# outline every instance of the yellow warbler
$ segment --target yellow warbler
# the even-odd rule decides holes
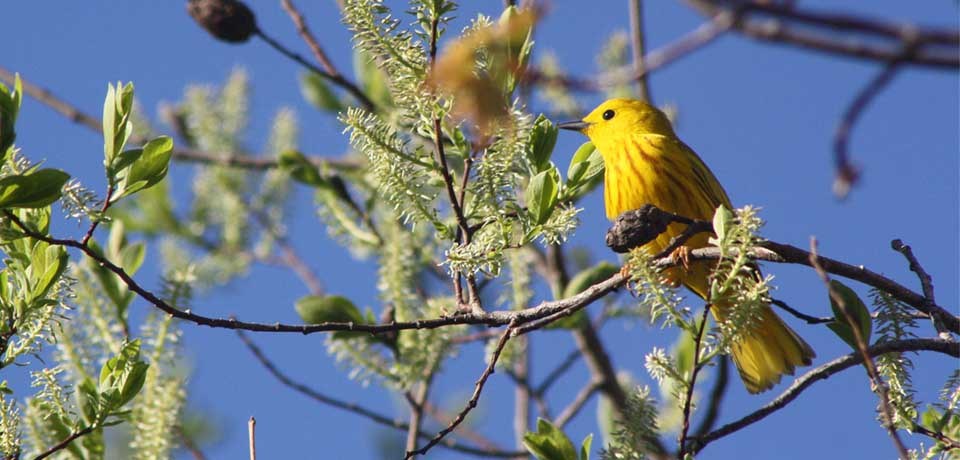
[[[581,121],[559,124],[560,128],[580,131],[589,137],[604,159],[605,169],[604,199],[608,218],[614,219],[622,212],[639,208],[648,203],[667,211],[691,218],[709,220],[720,205],[732,209],[729,198],[713,174],[695,152],[676,136],[668,119],[660,110],[642,101],[627,99],[611,99],[601,104]],[[733,359],[748,392],[757,393],[768,389],[780,381],[782,374],[792,374],[796,366],[809,364],[816,353],[768,307],[764,306],[755,325],[732,348]],[[673,283],[681,283],[702,298],[706,298],[709,292],[710,263],[701,261],[667,271],[666,275]],[[646,245],[651,254],[657,254],[669,245],[671,239],[683,231],[683,225],[673,223],[658,238]],[[702,233],[685,242],[686,250],[708,246],[708,235]],[[710,308],[716,320],[721,321],[733,305],[716,304]]]

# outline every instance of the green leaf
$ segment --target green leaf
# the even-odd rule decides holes
[[[15,126],[22,100],[22,83],[18,74],[16,73],[13,90],[9,90],[6,86],[0,83],[0,153],[2,162],[6,161],[14,143],[16,138]]]
[[[304,72],[300,78],[300,89],[304,99],[317,108],[323,110],[336,113],[345,110],[344,106],[337,96],[329,87],[323,77],[314,72]]]
[[[132,150],[123,153],[121,161],[123,168],[115,178],[118,179],[118,188],[115,201],[123,197],[128,196],[155,185],[165,177],[168,171],[170,159],[173,151],[173,140],[166,136],[161,136],[151,140],[140,150]]]
[[[559,130],[551,121],[541,114],[535,121],[530,133],[527,149],[527,155],[536,172],[547,170],[550,166],[549,161],[555,145]]]
[[[592,446],[593,434],[591,433],[586,436],[581,445],[580,456],[579,460],[589,460],[591,447]]]
[[[319,324],[329,322],[338,322],[360,324],[367,324],[366,320],[354,304],[345,297],[337,295],[320,296],[316,295],[308,295],[298,300],[295,304],[295,308],[303,321],[308,324]],[[363,336],[368,334],[362,332],[338,331],[331,336],[335,339]]]
[[[528,432],[524,434],[523,443],[527,450],[539,460],[578,460],[577,452],[573,444],[565,434],[548,421],[540,418],[537,424],[537,432]]]
[[[8,176],[0,180],[0,208],[41,208],[51,204],[60,198],[62,189],[70,177],[67,173],[56,169],[43,169],[27,174]]]
[[[863,302],[853,290],[837,280],[831,280],[830,289],[842,300],[843,306],[839,304],[833,296],[829,296],[831,307],[834,313],[834,321],[826,325],[852,347],[858,349],[857,342],[842,308],[844,308],[857,326],[866,345],[869,345],[872,331],[872,319],[869,311]]]
[[[104,162],[109,178],[111,177],[110,172],[117,157],[123,150],[132,132],[133,126],[129,119],[132,108],[134,88],[132,82],[124,85],[118,81],[117,86],[109,85],[103,108],[103,120],[102,124],[104,136]]]
[[[717,238],[717,241],[723,241],[726,235],[726,231],[732,224],[734,218],[733,213],[724,206],[722,205],[716,209],[712,220],[714,232]]]
[[[98,386],[103,409],[99,415],[102,419],[114,413],[132,400],[143,387],[149,365],[140,359],[140,347],[141,343],[139,339],[125,343],[118,354],[108,360],[101,368]]]
[[[43,251],[44,255],[42,264],[38,264],[38,258],[34,257],[31,273],[33,278],[31,297],[35,299],[41,298],[46,296],[50,289],[58,280],[67,267],[69,260],[68,255],[63,247],[57,246],[51,246],[45,244],[37,244],[35,248]]]
[[[535,224],[544,224],[549,218],[558,200],[558,194],[559,190],[558,181],[558,173],[554,167],[540,172],[531,179],[526,191],[526,206]]]
[[[81,414],[85,422],[89,425],[95,424],[100,418],[100,400],[96,385],[91,378],[85,378],[77,387],[76,397],[77,399],[77,404],[81,410]]]
[[[316,187],[321,187],[329,185],[327,180],[321,174],[317,166],[312,163],[301,153],[295,150],[288,150],[281,153],[278,159],[278,163],[281,168],[289,172],[292,178],[299,182]]]

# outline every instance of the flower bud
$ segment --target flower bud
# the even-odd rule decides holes
[[[216,38],[223,41],[233,43],[240,43],[245,42],[258,30],[253,12],[242,2],[235,0],[189,0],[187,4],[187,10],[194,20]]]

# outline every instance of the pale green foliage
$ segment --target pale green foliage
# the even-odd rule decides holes
[[[723,207],[718,208],[714,223],[717,238],[711,238],[710,242],[719,248],[722,258],[718,262],[710,280],[710,293],[708,301],[712,304],[721,304],[729,306],[724,311],[724,318],[718,325],[721,332],[717,346],[722,352],[729,352],[730,347],[754,328],[762,308],[766,308],[770,301],[769,291],[772,275],[761,277],[749,257],[749,251],[762,240],[756,235],[763,224],[755,208],[747,206],[736,210],[735,217]]]
[[[623,408],[623,419],[615,421],[615,427],[612,433],[612,440],[601,452],[601,459],[606,460],[641,460],[647,458],[646,454],[657,451],[650,441],[658,436],[657,414],[656,405],[650,396],[650,389],[645,386],[638,386],[629,394],[626,404]]]
[[[61,202],[61,206],[68,217],[79,221],[85,218],[89,218],[93,219],[97,218],[102,207],[102,201],[95,192],[83,186],[78,179],[71,179],[63,189],[63,196]]]
[[[645,366],[650,375],[658,382],[660,386],[668,395],[670,400],[677,402],[676,407],[683,407],[686,399],[686,391],[691,384],[689,381],[689,375],[684,375],[675,359],[671,356],[663,349],[655,346],[652,351],[645,356]]]
[[[392,16],[389,9],[379,0],[351,0],[346,2],[343,9],[344,21],[352,31],[355,46],[373,59],[386,74],[391,94],[399,109],[399,116],[404,120],[416,122],[423,121],[424,114],[432,115],[434,110],[434,98],[424,96],[423,84],[427,73],[427,59],[423,47],[411,33],[401,27],[401,21]],[[423,14],[426,2],[417,2],[414,6],[414,11]]]
[[[664,274],[652,265],[652,258],[647,249],[641,247],[631,251],[629,256],[628,263],[631,270],[631,279],[635,284],[635,291],[639,293],[641,309],[648,310],[651,323],[661,322],[662,327],[677,325],[682,328],[689,329],[692,325],[689,308],[682,306],[682,298],[677,294],[676,287],[665,278]]]
[[[20,429],[21,411],[15,400],[12,399],[2,392],[0,392],[0,453],[6,458],[14,458],[18,457],[21,450],[21,433]]]
[[[283,223],[285,211],[284,207],[291,189],[291,183],[289,175],[286,171],[276,168],[265,173],[250,204],[250,211],[260,217],[256,218],[265,229],[261,234],[254,250],[258,257],[263,258],[271,253],[276,238],[285,234]],[[291,108],[282,108],[277,113],[273,121],[272,127],[267,145],[267,151],[278,157],[285,151],[296,149],[299,130],[297,119]]]
[[[904,352],[882,354],[875,358],[876,365],[888,388],[888,398],[893,409],[893,424],[899,428],[910,429],[918,415],[917,405],[911,377],[913,363]],[[908,312],[907,307],[885,292],[875,289],[869,293],[877,312],[876,329],[878,335],[877,343],[883,343],[916,337],[912,331],[916,326],[916,321]]]
[[[430,156],[422,147],[414,153],[407,152],[407,143],[403,141],[397,131],[381,120],[378,116],[353,108],[340,118],[350,131],[350,142],[356,149],[366,155],[369,161],[371,173],[377,185],[377,190],[405,221],[411,221],[415,223],[430,223],[443,239],[452,239],[452,232],[439,218],[435,209],[435,202],[439,191],[428,184],[429,176],[425,167],[430,167],[424,158]]]

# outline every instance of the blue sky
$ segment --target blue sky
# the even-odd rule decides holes
[[[805,247],[811,235],[818,237],[822,254],[871,268],[917,290],[920,286],[900,255],[888,248],[892,238],[908,242],[934,279],[939,303],[955,311],[958,298],[958,80],[956,72],[906,69],[871,104],[852,134],[851,153],[863,172],[862,182],[844,202],[832,196],[831,139],[834,127],[856,91],[878,72],[877,64],[842,59],[728,36],[652,76],[654,100],[679,108],[678,134],[711,166],[736,205],[762,206],[765,238]],[[0,64],[98,116],[108,81],[134,81],[142,105],[152,117],[161,101],[177,101],[188,83],[221,83],[233,67],[242,66],[249,74],[254,88],[247,145],[258,152],[273,115],[282,105],[294,108],[300,120],[302,149],[309,154],[338,156],[348,147],[336,118],[315,111],[301,99],[296,77],[302,70],[258,41],[236,47],[213,41],[188,18],[182,2],[88,2],[9,2],[5,5]],[[375,458],[382,429],[359,417],[311,402],[277,384],[251,357],[232,332],[185,325],[185,353],[193,369],[189,386],[191,407],[210,415],[224,431],[222,441],[205,449],[210,458],[239,458],[246,453],[246,418],[253,414],[258,420],[258,447],[262,457]],[[708,447],[699,458],[894,458],[892,445],[873,415],[876,400],[861,369],[852,369],[811,387],[797,402],[760,423]],[[102,193],[102,139],[27,98],[18,123],[18,144],[30,158],[67,171]],[[588,75],[595,71],[595,55],[611,31],[628,28],[626,1],[586,9],[581,2],[556,0],[537,32],[537,52],[552,50],[572,73]],[[255,335],[254,339],[290,374],[326,393],[401,417],[407,414],[398,400],[376,385],[358,387],[326,355],[322,337]],[[359,305],[377,307],[374,266],[358,260],[326,238],[307,191],[298,189],[291,226],[292,239],[331,292],[347,295]],[[246,278],[204,294],[194,302],[194,310],[217,317],[233,314],[248,320],[298,322],[292,303],[307,292],[288,272],[273,268],[256,268]],[[611,323],[602,331],[617,367],[650,384],[641,359],[651,347],[672,345],[672,334],[640,324]],[[512,391],[507,378],[495,373],[470,419],[483,434],[511,447]],[[777,296],[812,315],[830,315],[825,291],[813,271],[800,267],[767,265],[766,271],[776,276]],[[340,23],[335,2],[300,2],[309,23],[339,69],[350,70],[350,35]],[[466,347],[438,380],[435,399],[459,410],[483,367],[480,347]],[[701,18],[679,2],[647,2],[646,19],[651,50],[697,27]],[[902,2],[886,0],[870,2],[870,14],[956,28],[958,7],[954,1]],[[583,202],[582,224],[570,243],[591,249],[596,259],[617,260],[602,244],[605,220],[599,191]],[[533,375],[540,378],[574,346],[569,333],[545,332],[533,335]],[[252,3],[261,26],[283,42],[309,54],[276,1]],[[917,358],[916,386],[925,402],[931,400],[956,361],[926,356]],[[791,322],[818,352],[820,364],[850,350],[825,328]],[[784,389],[751,397],[734,381],[721,415],[721,424],[754,410]],[[563,407],[589,378],[586,369],[579,363],[549,396],[554,408]],[[595,400],[566,430],[575,441],[596,430]],[[583,139],[572,133],[561,133],[553,161],[564,166]],[[500,2],[474,2],[458,16],[499,15]],[[141,280],[156,288],[157,252],[152,248]],[[189,181],[190,167],[176,167],[170,179],[182,185]],[[81,228],[63,223],[53,230],[59,236],[80,236]],[[435,449],[429,458],[459,458],[453,452]],[[804,1],[804,7],[827,7],[844,2]],[[584,95],[580,100],[586,108],[600,102],[597,96]],[[6,375],[25,370],[8,367]],[[867,289],[850,283],[864,296]],[[926,324],[918,333],[931,335]]]

